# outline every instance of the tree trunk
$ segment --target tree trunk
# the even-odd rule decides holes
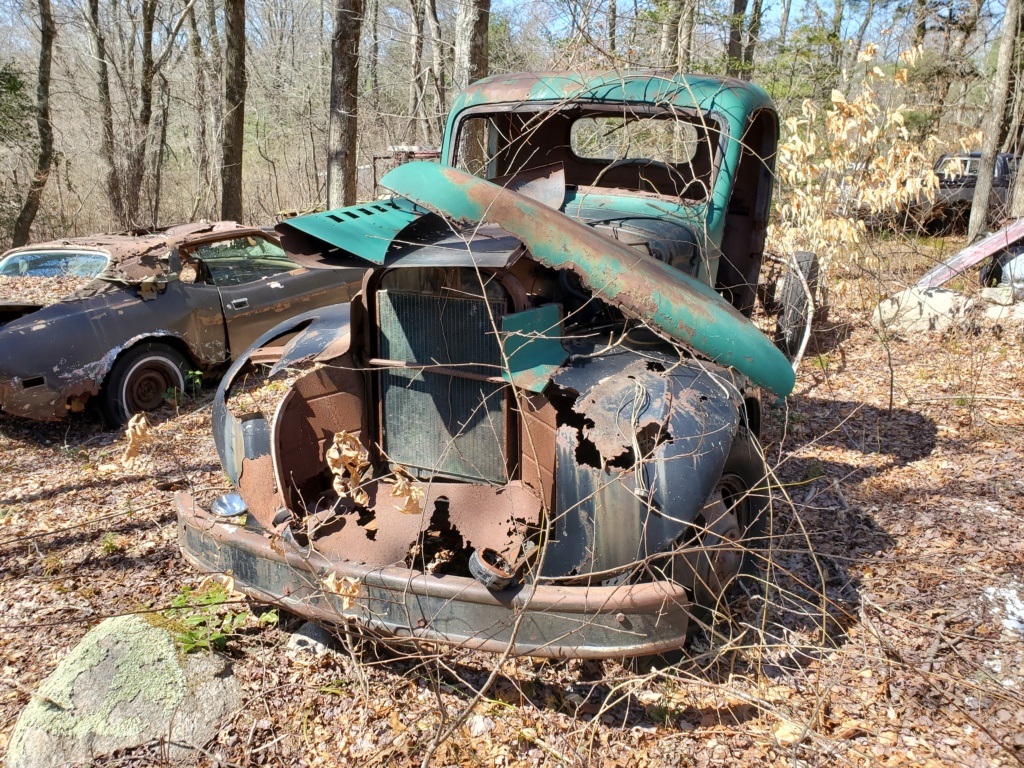
[[[159,78],[160,82],[160,112],[158,141],[153,162],[152,176],[153,180],[153,191],[151,205],[152,216],[151,221],[154,228],[159,226],[160,203],[162,188],[162,167],[167,146],[167,139],[170,105],[169,85],[166,77],[161,74]]]
[[[488,30],[490,7],[490,0],[459,0],[456,21],[455,48],[453,80],[456,88],[460,90],[472,83],[487,76],[488,72]]]
[[[435,113],[431,122],[440,137],[443,133],[444,123],[447,111],[445,79],[445,46],[442,34],[437,8],[437,0],[426,0],[426,14],[431,36],[432,67],[431,72],[431,77],[434,87]]]
[[[750,21],[746,35],[747,39],[743,51],[744,73],[745,79],[749,79],[752,74],[754,59],[755,47],[759,42],[762,18],[763,6],[763,0],[754,0]]]
[[[664,9],[665,15],[661,24],[658,64],[661,67],[668,68],[674,66],[678,57],[678,35],[684,0],[671,0]]]
[[[609,53],[613,58],[616,53],[617,19],[617,0],[608,0],[607,15],[607,44]]]
[[[1000,151],[1016,154],[1021,154],[1022,141],[1021,130],[1024,119],[1024,95],[1021,91],[1021,85],[1024,80],[1022,55],[1024,52],[1019,44],[1015,50],[1014,62],[1011,68],[1010,92],[1012,96],[1010,108],[1011,120]],[[1017,40],[1021,40],[1024,33],[1024,12],[1019,12],[1018,18]],[[1023,199],[1020,204],[1024,204]]]
[[[743,45],[743,34],[747,4],[747,0],[733,0],[732,14],[729,18],[729,36],[727,46],[727,74],[731,76],[737,76],[742,69]]]
[[[100,106],[101,133],[100,138],[100,153],[107,167],[105,182],[108,198],[113,215],[121,225],[125,226],[125,220],[120,181],[114,151],[113,113],[110,90],[110,81],[107,61],[106,42],[102,29],[99,13],[99,0],[89,0],[89,27],[95,61],[97,62],[97,83]]]
[[[39,67],[37,82],[36,117],[39,146],[36,171],[31,183],[23,205],[14,226],[12,246],[16,247],[28,244],[30,237],[30,233],[50,172],[53,160],[53,132],[50,120],[50,85],[53,44],[56,32],[49,0],[39,0],[40,22],[41,29]]]
[[[488,33],[490,0],[459,0],[456,21],[453,74],[454,86],[458,91],[474,82],[488,75]],[[483,135],[479,120],[470,122],[460,139],[461,144],[460,155],[467,168],[474,169],[482,167],[485,160],[483,149]]]
[[[221,219],[243,221],[242,193],[242,182],[245,96],[247,87],[246,64],[245,0],[225,0],[225,54],[224,107],[221,176]]]
[[[832,53],[832,64],[836,71],[840,72],[843,62],[843,48],[842,25],[845,9],[844,0],[834,0],[834,11],[832,21],[832,28],[830,36]]]
[[[695,28],[697,0],[684,0],[683,9],[679,20],[678,37],[676,57],[676,70],[680,73],[689,72],[692,56],[693,39]]]
[[[190,54],[192,58],[195,81],[195,125],[196,187],[190,219],[195,219],[201,209],[205,218],[211,210],[209,196],[214,186],[211,174],[211,156],[208,125],[208,117],[210,85],[213,79],[210,72],[194,10],[190,8],[188,12]]]
[[[958,26],[961,33],[949,46],[946,54],[943,58],[947,65],[943,69],[946,73],[951,69],[959,69],[967,62],[964,56],[964,50],[968,41],[972,38],[977,28],[983,6],[985,0],[971,0],[963,17]],[[937,80],[936,87],[937,95],[932,120],[932,126],[939,126],[955,84],[959,85],[956,79],[949,74],[943,74]]]
[[[411,22],[410,39],[411,66],[407,110],[409,118],[406,133],[409,142],[416,143],[418,130],[425,130],[421,119],[425,94],[425,78],[426,74],[423,67],[423,28],[425,17],[425,9],[424,0],[410,0]]]
[[[983,119],[981,128],[984,136],[981,159],[968,228],[968,243],[973,242],[986,227],[988,210],[993,180],[996,153],[999,146],[1006,113],[1011,68],[1014,60],[1021,0],[1007,0],[1005,17],[996,69],[987,112]]]
[[[853,50],[851,53],[851,63],[856,62],[859,55],[863,50],[867,31],[872,20],[876,4],[876,0],[868,0],[866,8],[858,32]]]
[[[371,96],[371,103],[373,108],[376,112],[379,107],[379,86],[378,67],[380,55],[380,46],[378,25],[379,7],[379,0],[369,0],[370,4],[367,15],[370,25],[369,31],[370,47],[368,59],[369,77],[369,85]]]
[[[140,209],[142,187],[145,176],[145,163],[153,112],[153,86],[155,71],[153,52],[153,40],[157,0],[144,0],[142,4],[142,39],[141,76],[139,94],[139,110],[136,123],[132,132],[131,145],[125,151],[126,161],[125,182],[122,187],[126,225],[136,227],[142,224]]]
[[[362,0],[336,0],[332,52],[326,203],[328,209],[351,205],[356,202],[357,114],[359,81],[359,49],[363,8]]]
[[[790,12],[791,8],[792,0],[783,0],[781,5],[780,18],[779,49],[785,46],[787,38]]]
[[[923,44],[927,31],[927,24],[929,12],[929,5],[928,0],[914,0],[913,11],[913,21],[914,25],[913,42],[915,46]]]

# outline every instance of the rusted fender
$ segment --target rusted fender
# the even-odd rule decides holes
[[[1005,227],[960,251],[944,262],[932,268],[921,277],[914,287],[921,290],[939,287],[984,259],[1009,248],[1024,240],[1024,218],[1018,218]]]
[[[663,263],[603,235],[561,213],[510,190],[451,167],[425,162],[401,164],[383,177],[381,185],[430,210],[460,222],[488,222],[498,225],[522,240],[535,259],[557,269],[568,268],[578,274],[593,291],[635,317],[648,321],[675,339],[720,364],[731,367],[780,396],[789,395],[795,383],[794,371],[782,353],[751,323],[708,286]]]

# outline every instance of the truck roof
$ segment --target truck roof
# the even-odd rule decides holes
[[[454,100],[450,113],[452,117],[464,108],[493,103],[576,100],[657,104],[718,112],[741,120],[752,111],[761,108],[775,109],[772,100],[764,90],[753,84],[734,78],[689,74],[678,74],[668,70],[645,70],[561,72],[532,72],[490,76],[469,86]]]

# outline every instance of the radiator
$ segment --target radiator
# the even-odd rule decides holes
[[[421,478],[437,475],[496,483],[506,482],[506,386],[432,371],[386,368],[381,373],[383,447],[391,462],[418,469]],[[479,298],[457,298],[381,289],[377,294],[380,354],[382,358],[422,365],[438,365],[478,375],[500,376],[501,366],[500,348],[489,317],[488,308],[496,320],[505,312],[504,302]]]

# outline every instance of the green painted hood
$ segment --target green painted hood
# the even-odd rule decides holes
[[[387,201],[377,201],[319,213],[310,214],[287,220],[277,225],[276,229],[287,239],[289,230],[295,230],[315,239],[332,245],[377,265],[383,264],[386,255],[396,237],[412,223],[425,214],[425,210],[404,199],[394,198]]]
[[[749,321],[708,286],[663,263],[622,244],[553,209],[513,191],[448,166],[421,162],[401,165],[384,176],[382,186],[435,213],[463,223],[485,222],[497,225],[522,241],[537,261],[556,269],[568,268],[577,273],[596,294],[635,317],[651,323],[671,337],[718,363],[733,368],[781,397],[790,394],[795,382],[794,371],[782,353]]]

